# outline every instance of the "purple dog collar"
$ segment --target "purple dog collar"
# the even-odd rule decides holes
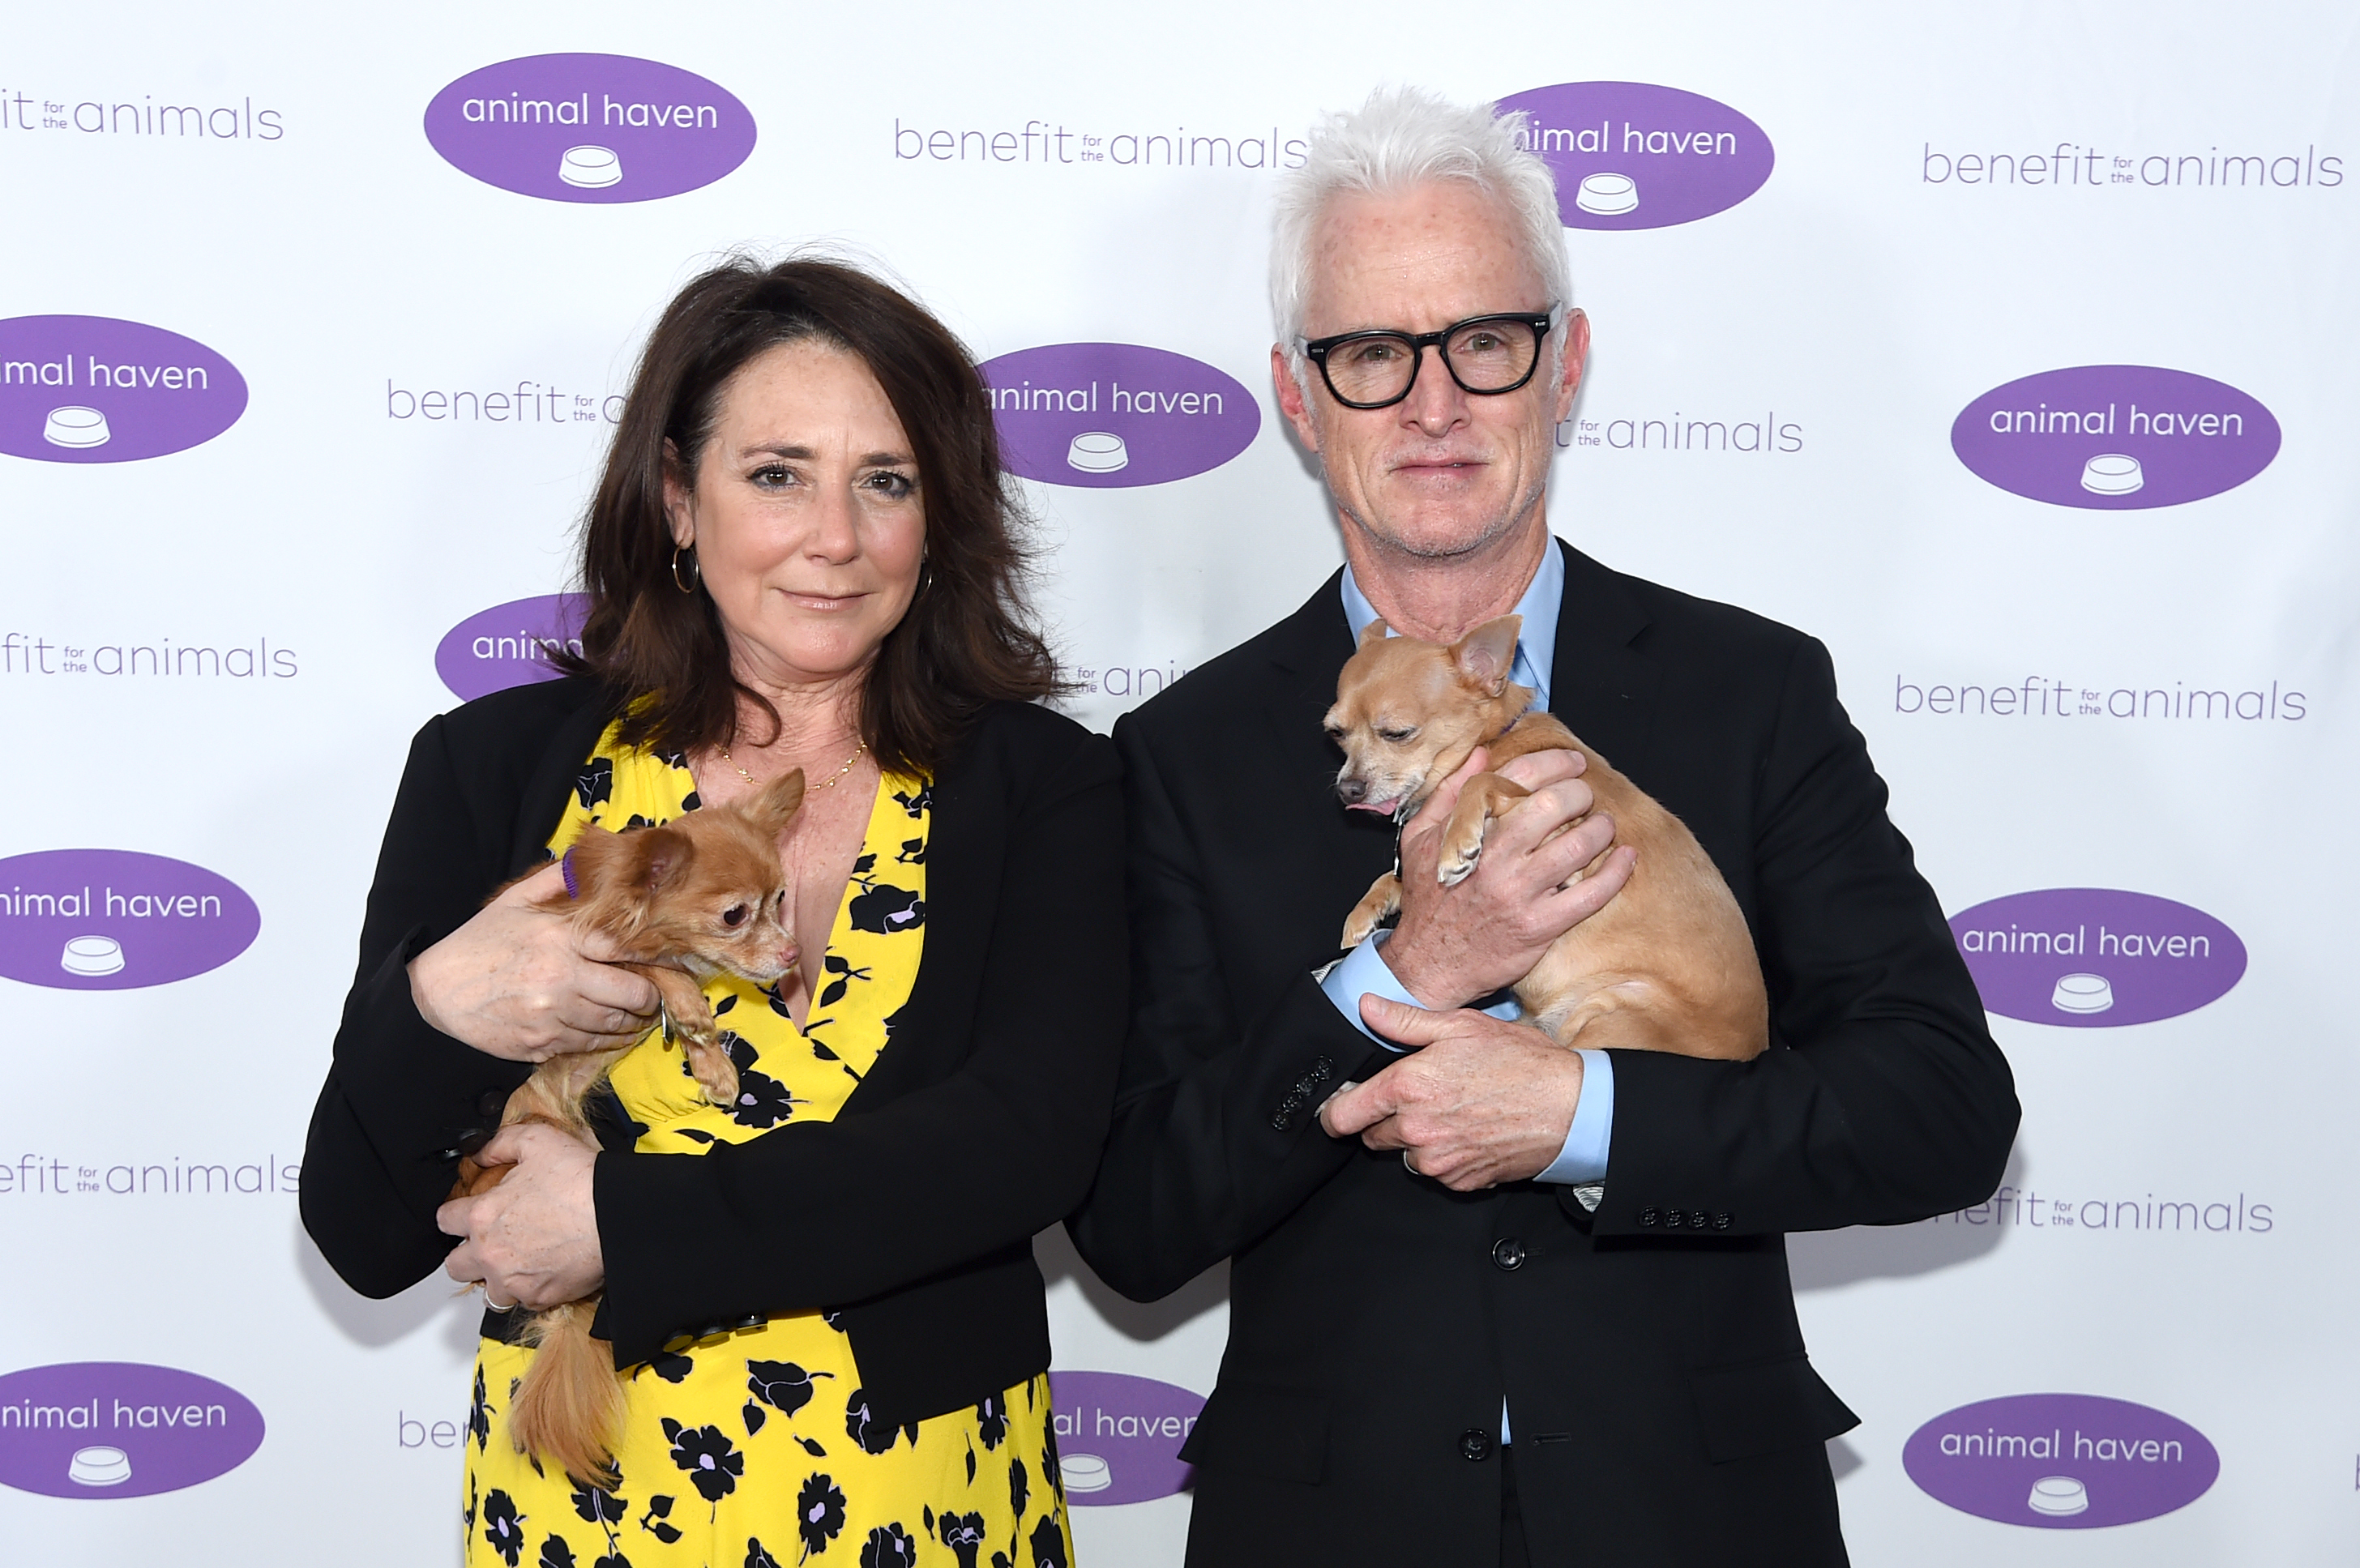
[[[579,883],[574,862],[574,850],[569,848],[561,860],[561,871],[564,886],[570,898],[578,900],[580,894]]]

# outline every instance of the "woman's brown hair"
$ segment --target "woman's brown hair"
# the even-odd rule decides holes
[[[735,736],[741,696],[778,720],[775,708],[735,676],[717,612],[708,593],[680,592],[663,495],[669,447],[683,480],[692,482],[730,378],[759,355],[781,344],[816,339],[858,356],[883,388],[912,445],[923,498],[928,572],[903,618],[884,638],[861,694],[860,735],[883,768],[924,771],[935,767],[986,703],[1050,697],[1066,689],[1024,600],[1029,553],[1018,532],[1024,520],[1001,466],[989,394],[965,346],[930,313],[885,283],[842,263],[803,257],[768,267],[738,257],[696,277],[668,305],[642,353],[582,535],[581,581],[591,600],[578,655],[557,661],[607,686],[623,715],[621,742],[673,753],[728,744]]]

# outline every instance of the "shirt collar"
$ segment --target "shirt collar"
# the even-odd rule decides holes
[[[1523,618],[1513,680],[1535,690],[1535,707],[1548,710],[1557,636],[1565,580],[1563,553],[1552,537],[1536,572],[1513,609]],[[1350,567],[1347,564],[1341,581],[1341,598],[1349,631],[1355,641],[1378,614],[1358,586]]]

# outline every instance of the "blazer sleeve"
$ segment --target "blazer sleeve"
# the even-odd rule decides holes
[[[1676,1210],[1725,1235],[1907,1222],[1982,1201],[1998,1182],[2020,1118],[2012,1077],[1931,888],[1916,871],[1909,844],[1886,817],[1887,791],[1840,703],[1826,648],[1805,638],[1791,657],[1758,779],[1754,844],[1756,936],[1771,1001],[1773,1048],[1746,1064],[1616,1050],[1614,1123],[1596,1234],[1661,1234],[1662,1214]]]
[[[1131,810],[1128,888],[1132,933],[1133,1013],[1109,1138],[1092,1195],[1066,1225],[1076,1249],[1106,1283],[1133,1300],[1156,1300],[1262,1236],[1347,1165],[1360,1148],[1357,1139],[1331,1139],[1319,1129],[1316,1106],[1346,1080],[1365,1080],[1393,1057],[1350,1025],[1307,972],[1289,981],[1259,1016],[1240,1020],[1224,975],[1202,872],[1204,852],[1171,800],[1153,750],[1141,727],[1127,720],[1117,726]]]
[[[595,1163],[595,1208],[606,1269],[605,1321],[622,1359],[638,1358],[691,1325],[860,1302],[945,1273],[1029,1239],[1065,1214],[1087,1189],[1107,1124],[1127,990],[1120,920],[1122,814],[1118,763],[1107,740],[1072,726],[1072,750],[1038,767],[1029,786],[1011,784],[999,885],[972,1014],[946,1022],[966,1033],[956,1070],[866,1112],[773,1128],[759,1138],[694,1157],[606,1153]]]
[[[450,1194],[457,1149],[497,1128],[508,1094],[532,1069],[483,1053],[432,1028],[417,1012],[406,968],[411,958],[468,920],[504,877],[509,822],[493,820],[462,786],[444,719],[437,717],[415,736],[381,849],[360,941],[358,970],[335,1037],[332,1065],[309,1129],[299,1200],[304,1226],[340,1277],[365,1296],[389,1297],[434,1271],[455,1242],[434,1227],[434,1212]]]

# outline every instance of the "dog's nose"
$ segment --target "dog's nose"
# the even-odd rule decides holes
[[[1339,800],[1348,805],[1359,804],[1366,798],[1368,787],[1366,781],[1357,777],[1345,776],[1338,779],[1335,786]]]

